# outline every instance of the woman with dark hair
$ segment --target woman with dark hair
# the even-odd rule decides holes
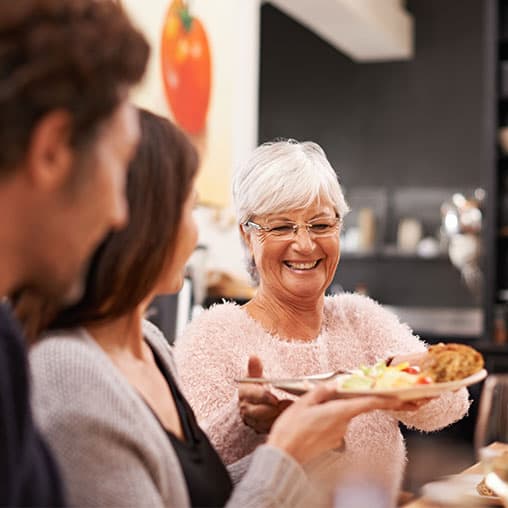
[[[130,207],[130,220],[126,229],[112,233],[95,255],[89,270],[85,292],[81,301],[56,316],[46,327],[44,338],[33,347],[30,358],[35,385],[33,401],[36,416],[53,447],[66,480],[71,504],[77,506],[231,506],[294,506],[305,501],[309,489],[302,465],[324,451],[339,447],[350,419],[365,411],[382,408],[397,409],[401,404],[393,400],[372,398],[343,401],[331,400],[333,392],[323,387],[308,394],[290,407],[274,425],[265,445],[259,447],[241,483],[234,490],[227,470],[197,423],[193,413],[178,386],[170,347],[158,329],[143,319],[147,305],[156,294],[177,292],[182,284],[184,267],[197,242],[197,227],[191,215],[196,195],[193,186],[198,164],[195,150],[183,134],[167,120],[147,112],[140,111],[141,143],[129,171],[127,194]]]

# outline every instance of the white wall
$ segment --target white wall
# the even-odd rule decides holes
[[[193,0],[191,4],[192,11],[201,19],[208,33],[213,62],[212,89],[205,139],[195,140],[202,152],[202,166],[198,186],[201,202],[212,203],[212,207],[200,206],[195,213],[200,231],[200,242],[208,247],[207,268],[225,271],[247,282],[248,277],[243,267],[243,253],[231,207],[231,176],[234,169],[255,147],[257,142],[260,18],[260,0]],[[143,31],[149,41],[152,51],[146,76],[142,84],[133,92],[132,99],[138,105],[163,115],[171,117],[163,90],[160,60],[160,40],[166,12],[171,0],[150,0],[144,3],[137,0],[121,0],[136,25]]]
[[[204,131],[191,137],[200,152],[201,160],[201,169],[197,184],[201,202],[218,207],[227,207],[230,203],[230,184],[233,167],[255,147],[257,137],[260,0],[191,0],[191,11],[202,23],[208,36],[212,65],[210,104]],[[167,104],[162,81],[160,45],[167,10],[171,0],[150,0],[144,3],[137,0],[121,0],[136,25],[143,31],[151,46],[152,51],[146,76],[141,85],[133,91],[132,100],[138,105],[171,118],[171,111]]]
[[[195,211],[195,215],[199,228],[199,243],[207,246],[207,269],[224,271],[247,283],[249,279],[248,275],[244,267],[244,252],[240,242],[238,227],[235,222],[234,216],[231,210],[215,210],[204,207],[200,207]]]

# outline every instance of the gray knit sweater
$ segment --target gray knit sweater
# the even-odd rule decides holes
[[[63,331],[46,338],[32,349],[30,356],[33,380],[33,407],[36,419],[52,447],[61,467],[71,506],[114,506],[189,507],[189,498],[182,470],[168,437],[140,396],[117,369],[103,350],[84,329]],[[302,468],[291,458],[276,448],[264,445],[256,451],[247,473],[236,487],[227,506],[260,508],[294,506],[300,503],[308,492],[308,482]],[[146,339],[157,352],[167,368],[174,374],[175,370],[171,349],[159,330],[148,322],[143,322],[143,331]]]

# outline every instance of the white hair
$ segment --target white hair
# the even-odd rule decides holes
[[[322,148],[314,142],[300,142],[290,139],[265,143],[256,148],[244,164],[238,167],[233,176],[233,197],[238,224],[244,224],[252,217],[285,212],[310,206],[317,200],[323,199],[331,202],[341,221],[349,210],[336,173],[330,164]],[[255,280],[257,275],[252,259],[248,259],[248,271]]]

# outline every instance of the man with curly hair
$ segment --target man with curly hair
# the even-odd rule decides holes
[[[142,78],[149,50],[146,40],[132,25],[114,0],[16,0],[0,4],[0,296],[15,299],[17,294],[31,292],[49,297],[63,304],[75,301],[81,294],[87,259],[108,232],[125,224],[128,214],[124,193],[126,168],[138,142],[139,128],[136,112],[127,102],[128,89]],[[25,341],[20,327],[5,304],[0,309],[0,488],[0,506],[57,506],[66,503],[56,464],[33,422],[29,404],[30,393]]]

